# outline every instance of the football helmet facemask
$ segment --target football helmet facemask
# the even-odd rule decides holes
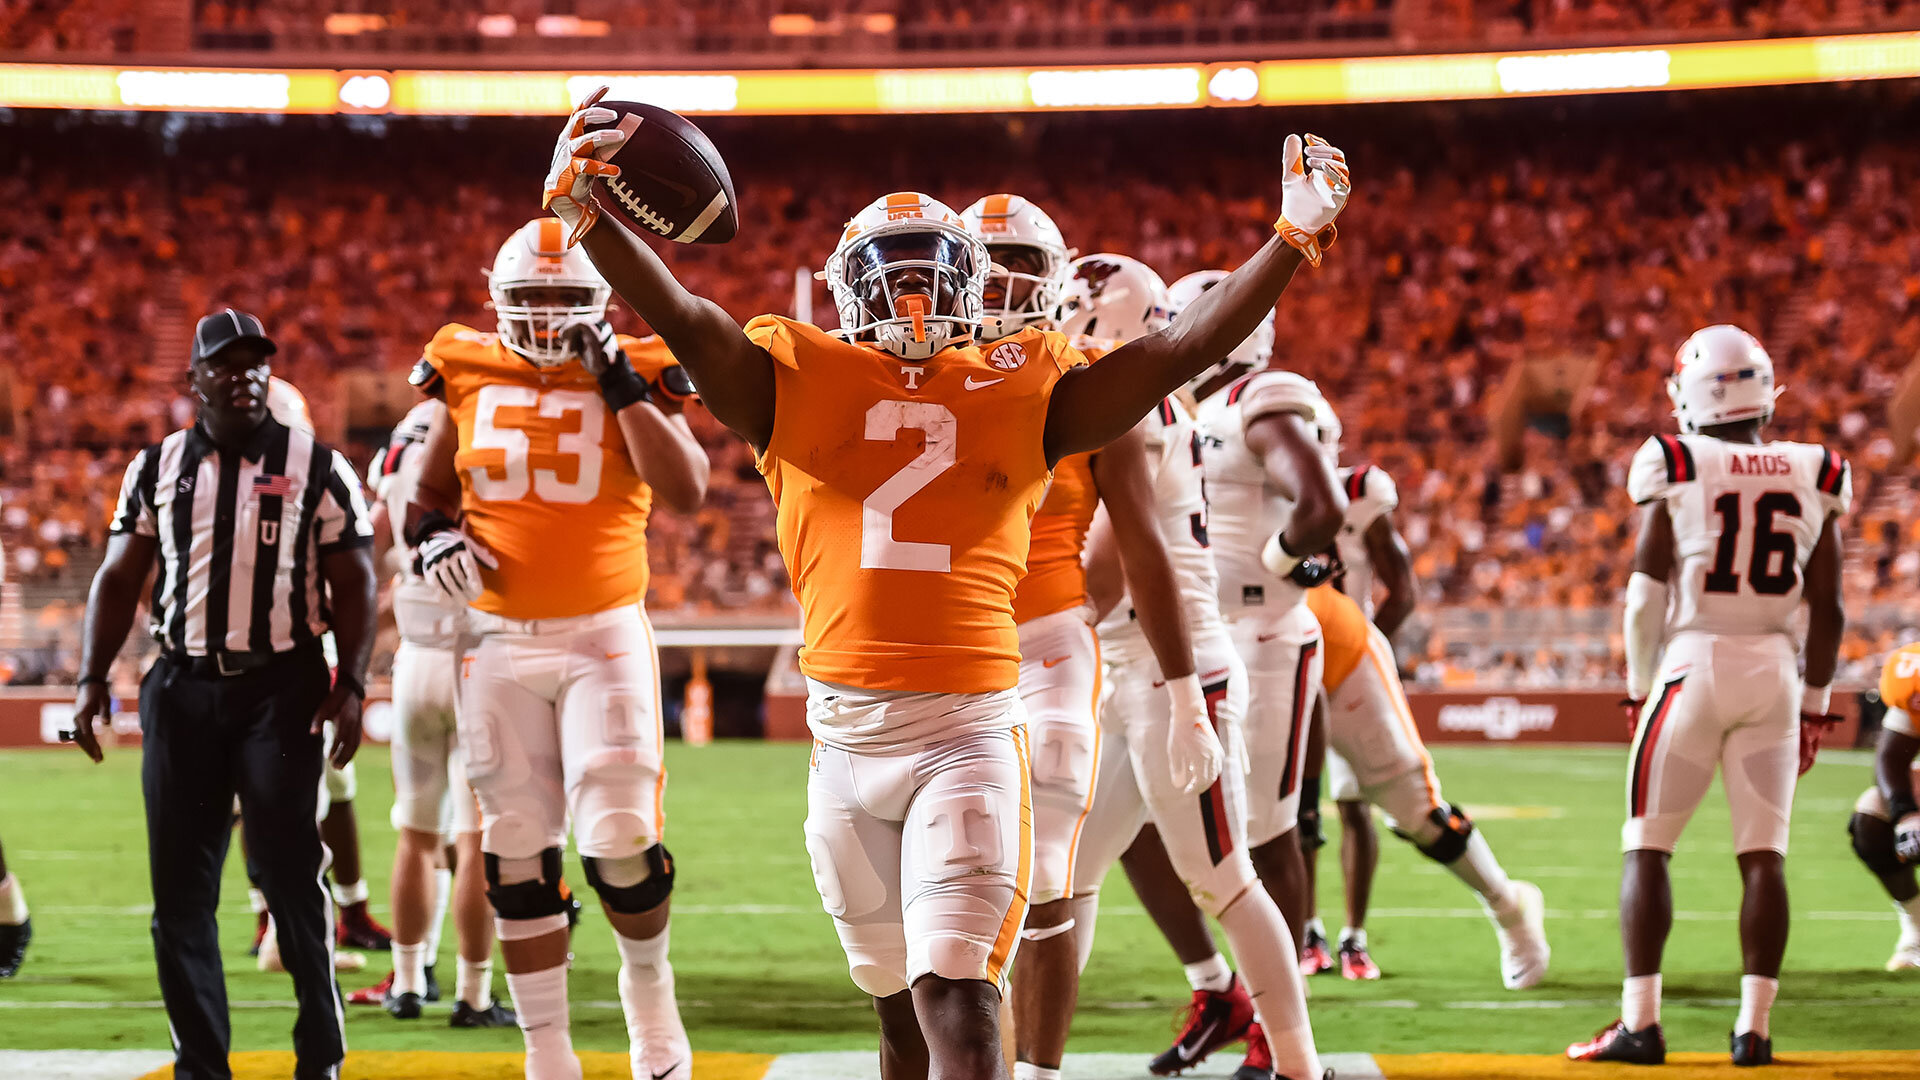
[[[989,262],[986,246],[966,229],[959,216],[939,201],[915,191],[884,195],[849,221],[822,274],[837,307],[841,337],[869,342],[905,360],[924,360],[951,346],[971,342],[981,323],[982,295]]]
[[[995,194],[981,198],[961,213],[966,228],[983,242],[993,259],[985,285],[983,316],[978,338],[983,342],[994,341],[1031,326],[1050,324],[1060,304],[1073,251],[1066,246],[1060,230],[1047,213],[1019,195]]]
[[[1752,418],[1769,419],[1782,389],[1775,386],[1772,358],[1752,335],[1731,324],[1716,324],[1693,333],[1675,354],[1675,370],[1666,384],[1682,432],[1692,434],[1704,428]]]
[[[566,226],[558,217],[535,219],[514,232],[500,248],[489,276],[489,291],[501,342],[539,368],[563,365],[573,354],[569,341],[574,327],[597,325],[604,317],[611,290],[582,247],[567,248],[565,241]]]
[[[1223,359],[1207,367],[1188,381],[1183,389],[1194,395],[1199,387],[1223,375],[1236,377],[1248,370],[1255,370],[1267,366],[1272,356],[1276,337],[1274,312],[1269,310],[1254,331]],[[1228,276],[1228,271],[1215,269],[1192,272],[1176,281],[1169,289],[1169,303],[1171,315],[1175,319],[1203,293],[1217,285]]]
[[[1124,255],[1101,253],[1080,257],[1070,264],[1062,297],[1053,325],[1067,335],[1123,343],[1161,330],[1170,324],[1166,287],[1160,276],[1143,262]]]

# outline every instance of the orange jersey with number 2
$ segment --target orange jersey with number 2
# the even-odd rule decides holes
[[[816,327],[774,316],[760,316],[745,331],[775,359],[776,409],[772,439],[758,461],[777,506],[777,538],[804,615],[803,672],[812,678],[870,690],[975,693],[1005,690],[1017,684],[1020,654],[1011,601],[1027,560],[1030,522],[1049,481],[1042,443],[1049,400],[1060,376],[1083,358],[1060,334],[1030,329],[990,345],[955,347],[918,363],[830,336]]]
[[[434,374],[417,376],[424,389],[442,396],[459,431],[455,466],[461,477],[463,520],[466,529],[497,558],[498,569],[481,568],[484,590],[472,606],[511,619],[545,619],[585,615],[644,600],[648,582],[646,530],[652,493],[633,468],[621,430],[589,373],[577,361],[540,369],[501,344],[497,336],[453,323],[437,333],[422,357]],[[636,370],[649,379],[674,361],[658,338],[624,338],[620,340]]]

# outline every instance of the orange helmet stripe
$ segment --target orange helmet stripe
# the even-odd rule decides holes
[[[560,262],[566,250],[565,235],[563,229],[564,223],[558,217],[547,217],[539,221],[539,233],[536,245],[536,253],[543,261]]]

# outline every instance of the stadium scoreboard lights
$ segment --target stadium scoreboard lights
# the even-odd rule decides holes
[[[1920,76],[1920,32],[1589,49],[1304,59],[1230,63],[1033,67],[655,72],[146,68],[47,64],[0,64],[0,107],[289,113],[364,113],[453,116],[565,114],[590,87],[609,82],[614,98],[645,101],[692,115],[833,115],[998,112],[1417,101],[1830,82]]]

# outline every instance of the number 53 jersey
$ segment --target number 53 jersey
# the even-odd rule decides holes
[[[1642,445],[1631,463],[1627,488],[1636,504],[1664,501],[1672,524],[1677,562],[1668,632],[1694,631],[1722,635],[1792,635],[1791,620],[1800,604],[1805,568],[1829,517],[1845,514],[1851,501],[1850,466],[1836,453],[1818,445],[1789,442],[1741,445],[1705,435],[1657,435]]]
[[[421,390],[444,399],[459,432],[455,464],[462,481],[463,525],[498,560],[498,569],[481,568],[484,590],[471,606],[507,618],[529,620],[574,617],[641,602],[649,579],[645,532],[653,493],[634,470],[620,429],[590,374],[576,361],[541,369],[505,347],[494,334],[455,324],[442,328],[427,347],[411,379]],[[619,340],[640,377],[650,380],[675,362],[659,339],[622,336]]]
[[[777,540],[804,615],[803,673],[816,680],[869,690],[974,694],[1007,690],[1018,683],[1020,654],[1011,601],[1027,561],[1030,522],[1049,484],[1042,440],[1051,392],[1062,374],[1085,361],[1062,334],[1030,329],[986,346],[956,346],[918,363],[833,337],[811,325],[763,315],[747,325],[747,336],[775,358],[776,412],[770,443],[757,460],[777,506]]]

